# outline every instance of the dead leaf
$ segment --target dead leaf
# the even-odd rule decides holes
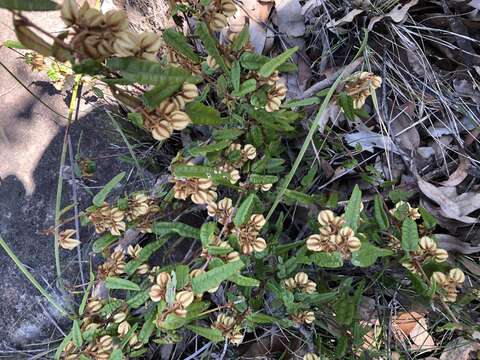
[[[254,48],[256,53],[262,53],[264,50],[267,37],[267,25],[271,10],[273,6],[273,3],[261,3],[254,0],[244,0],[242,6],[239,6],[240,9],[235,16],[229,19],[229,25],[230,31],[237,33],[241,31],[247,20],[249,24],[250,40]]]
[[[479,276],[480,276],[480,265],[473,261],[472,261],[465,257],[459,257],[459,260],[466,269],[474,275]]]
[[[449,253],[450,251],[465,254],[472,254],[480,252],[480,246],[473,246],[466,242],[461,241],[456,237],[451,235],[445,234],[435,234],[435,238],[440,248],[447,250]]]
[[[435,346],[434,340],[428,331],[428,326],[427,322],[425,318],[420,318],[414,328],[409,335],[413,343],[412,346],[412,350],[425,350],[434,348]]]
[[[411,0],[411,1],[403,5],[399,4],[394,7],[390,12],[384,15],[373,17],[370,22],[368,28],[369,31],[371,31],[374,25],[381,20],[387,17],[389,17],[396,23],[398,23],[404,20],[410,8],[414,6],[418,3],[418,0]]]
[[[466,216],[476,210],[480,209],[480,193],[469,192],[457,195],[455,188],[449,187],[437,187],[421,178],[417,174],[417,183],[422,193],[440,206],[441,213],[444,217],[457,220],[466,223],[471,224],[477,222],[477,218]]]
[[[322,6],[325,1],[326,0],[308,0],[303,6],[301,12],[301,14],[305,16],[310,13],[317,8],[321,6]]]
[[[428,326],[427,321],[424,315],[417,312],[404,312],[392,318],[392,327],[394,336],[397,341],[408,344],[411,350],[419,350],[421,351],[431,349],[435,346],[434,340],[428,331]]]
[[[396,114],[393,119],[390,123],[391,129],[393,133],[393,138],[397,143],[397,138],[401,147],[406,150],[415,151],[419,147],[420,143],[420,136],[418,132],[414,126],[412,126],[412,120],[414,113],[415,107],[415,103],[409,103],[400,110],[396,109]]]
[[[340,107],[337,105],[332,103],[326,108],[319,121],[318,131],[319,131],[322,135],[324,131],[326,126],[331,119],[334,124],[336,120],[340,113]]]
[[[469,2],[468,5],[478,10],[480,10],[480,0],[473,0]]]
[[[302,8],[298,0],[275,0],[275,9],[277,16],[277,24],[280,32],[290,37],[302,37],[305,33],[305,19],[302,13]]]
[[[440,357],[440,360],[469,360],[472,352],[480,350],[480,345],[478,342],[474,342],[460,337],[453,340],[447,344],[445,349]]]
[[[456,186],[460,184],[468,175],[467,170],[470,164],[470,161],[465,157],[461,156],[460,159],[458,167],[449,177],[447,181],[440,182],[440,185],[445,186]]]
[[[350,23],[354,20],[355,17],[364,12],[364,10],[358,9],[353,9],[346,15],[340,19],[338,20],[333,20],[333,19],[326,24],[326,27],[330,30],[338,33],[339,34],[344,34],[348,32],[348,30],[342,28],[341,26]]]
[[[419,319],[424,318],[424,315],[417,312],[411,311],[413,312],[404,312],[392,318],[392,325],[397,326],[405,335],[409,335],[411,332],[415,327]]]
[[[363,150],[368,151],[373,153],[375,147],[380,148],[399,154],[403,153],[393,142],[391,138],[372,131],[362,124],[357,127],[358,132],[352,132],[345,135],[345,140],[348,145],[352,147],[361,146]]]

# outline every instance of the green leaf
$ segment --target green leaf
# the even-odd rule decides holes
[[[90,272],[90,277],[88,285],[86,289],[82,298],[81,304],[80,304],[78,312],[79,316],[82,316],[85,310],[87,304],[88,298],[90,295],[90,291],[94,283],[95,276],[94,276],[93,272]]]
[[[343,265],[343,260],[341,254],[338,252],[329,253],[325,252],[319,252],[314,254],[310,256],[310,258],[312,262],[316,264],[318,266],[326,268],[335,268],[342,267]]]
[[[183,237],[188,238],[200,239],[200,230],[189,225],[179,222],[155,222],[152,226],[152,233],[162,236],[175,233]]]
[[[212,126],[217,125],[221,125],[225,123],[225,119],[222,118],[218,110],[212,107],[203,104],[198,102],[191,102],[186,105],[185,111],[189,116],[193,124],[198,125],[208,125]]]
[[[124,177],[126,173],[122,172],[118,174],[105,185],[100,192],[95,195],[92,201],[94,205],[99,207],[103,205],[107,196],[113,189]]]
[[[286,189],[284,194],[285,198],[285,199],[293,201],[298,202],[305,205],[310,205],[315,203],[314,199],[309,195],[302,192],[297,191],[288,189]]]
[[[263,65],[261,67],[259,71],[259,75],[265,78],[267,78],[272,75],[273,72],[278,69],[278,67],[290,59],[293,54],[298,51],[299,47],[295,47],[287,50],[283,53],[272,59]]]
[[[248,179],[250,183],[258,185],[267,184],[273,184],[277,182],[278,181],[278,177],[273,175],[264,175],[254,174],[250,174],[249,178]]]
[[[192,156],[196,156],[205,155],[212,152],[217,152],[222,150],[228,147],[232,142],[229,140],[221,140],[223,141],[216,142],[208,145],[200,146],[195,147],[188,150],[189,152]]]
[[[260,54],[249,52],[244,52],[240,58],[240,62],[243,68],[250,70],[257,70],[261,68],[265,64],[270,61],[269,57]],[[297,68],[295,64],[284,63],[278,67],[278,71],[283,72],[287,72],[296,71]]]
[[[241,71],[240,64],[237,60],[232,67],[231,72],[231,79],[234,90],[234,92],[238,92],[240,88],[240,77]]]
[[[389,223],[388,216],[385,211],[381,197],[377,194],[374,199],[374,213],[376,221],[378,225],[381,230],[385,230],[389,228]]]
[[[222,333],[219,329],[214,328],[200,327],[201,326],[187,325],[186,328],[203,337],[213,342],[220,342],[224,340],[224,337]]]
[[[187,82],[192,83],[197,83],[201,81],[201,79],[192,75],[190,72],[179,67],[169,66],[165,66],[157,62],[131,57],[125,58],[111,58],[107,60],[107,67],[113,71],[119,72],[123,77],[125,79],[131,82],[148,85],[159,85],[167,83],[170,84],[174,84]]]
[[[403,250],[407,252],[414,251],[418,250],[419,244],[419,236],[416,222],[410,218],[406,218],[402,225],[402,234],[401,245]]]
[[[312,98],[308,98],[299,100],[291,100],[282,105],[282,107],[287,108],[303,107],[306,106],[318,104],[322,101],[317,97],[310,97]]]
[[[62,355],[63,351],[67,345],[72,339],[73,335],[73,331],[70,331],[63,339],[62,341],[57,348],[54,356],[54,360],[60,360],[60,359]]]
[[[238,209],[233,220],[234,224],[237,226],[239,226],[247,222],[251,216],[253,212],[255,200],[259,198],[254,194],[250,194],[241,204]]]
[[[357,251],[353,252],[351,261],[354,266],[364,267],[368,267],[374,264],[376,260],[380,257],[390,256],[394,254],[394,252],[388,249],[383,249],[371,244],[367,242],[363,242],[361,248]]]
[[[164,30],[163,34],[163,38],[168,45],[177,50],[179,54],[191,60],[195,63],[200,63],[202,60],[200,56],[196,54],[190,45],[186,37],[181,33],[171,28]]]
[[[177,289],[181,289],[187,285],[189,281],[189,267],[186,265],[178,265],[175,267],[176,283],[176,287]]]
[[[212,56],[215,60],[217,64],[221,67],[224,72],[228,73],[228,67],[226,63],[217,46],[218,43],[215,38],[213,38],[208,29],[207,25],[203,22],[200,21],[196,23],[196,34],[202,42],[208,54]]]
[[[110,355],[109,360],[122,360],[123,358],[123,354],[121,349],[117,348],[118,349],[114,349]]]
[[[118,240],[119,236],[116,236],[109,233],[107,233],[102,236],[95,241],[92,248],[94,252],[98,253],[101,252],[107,247],[111,245],[117,240]]]
[[[355,233],[358,226],[358,221],[360,214],[361,204],[361,200],[362,194],[357,184],[354,189],[346,207],[345,214],[345,222],[344,226],[349,226]]]
[[[419,211],[423,221],[424,226],[425,224],[426,229],[432,229],[436,227],[437,223],[437,222],[434,216],[424,208],[420,206]]]
[[[138,127],[142,128],[144,123],[142,114],[134,112],[130,112],[127,116],[129,121],[131,122]]]
[[[219,140],[232,140],[236,139],[244,134],[244,130],[231,128],[228,128],[224,129],[214,130],[213,135],[214,139]]]
[[[205,247],[209,245],[212,236],[215,232],[217,229],[217,224],[214,222],[206,222],[201,226],[200,231],[200,239],[202,243],[202,246]]]
[[[83,339],[80,327],[78,320],[74,320],[73,323],[72,332],[73,342],[75,343],[76,347],[80,348],[81,347],[83,343]]]
[[[4,46],[11,49],[25,49],[25,45],[24,47],[19,41],[13,40],[5,40],[3,43]]]
[[[244,276],[239,274],[236,274],[228,278],[228,280],[240,286],[251,287],[257,287],[260,285],[260,281],[256,279],[247,277]]]
[[[344,358],[347,352],[348,346],[348,337],[346,336],[342,336],[338,339],[337,344],[335,351],[336,358],[339,359]]]
[[[93,76],[101,74],[106,75],[108,74],[108,72],[103,64],[96,60],[90,59],[86,59],[80,63],[72,65],[72,69],[75,73],[82,74],[92,75]]]
[[[348,296],[343,295],[334,305],[333,307],[336,315],[336,319],[339,324],[345,325],[349,325],[353,322],[355,314],[355,304],[352,298]]]
[[[176,78],[174,83],[167,80],[162,81],[160,84],[156,85],[150,90],[144,93],[141,98],[144,104],[151,109],[153,109],[159,105],[162,101],[167,99],[179,90],[180,90],[183,84],[183,80],[178,81]]]
[[[144,344],[147,344],[154,331],[156,327],[156,325],[153,319],[155,312],[152,312],[152,316],[147,319],[143,325],[140,331],[138,336],[138,340]]]
[[[117,289],[126,290],[139,291],[140,287],[135,283],[131,281],[125,279],[114,277],[107,277],[105,281],[105,286],[109,289],[113,290]]]
[[[30,11],[48,11],[59,10],[60,6],[56,3],[50,0],[0,0],[0,8],[4,8],[9,10]]]
[[[236,36],[232,44],[231,45],[231,49],[234,51],[239,51],[248,43],[250,36],[248,23],[243,28],[241,32]]]
[[[235,90],[232,94],[233,96],[238,97],[242,97],[256,90],[257,88],[257,83],[255,79],[248,79],[239,86],[238,90]]]
[[[210,289],[214,288],[220,285],[220,283],[239,272],[244,266],[244,263],[240,260],[225,264],[208,271],[197,276],[192,279],[192,289],[195,294],[202,294]]]
[[[407,201],[413,194],[413,192],[409,191],[405,191],[400,189],[396,189],[389,192],[388,197],[390,198],[392,202],[396,203],[402,201]]]
[[[134,309],[136,309],[144,305],[146,301],[150,299],[149,292],[150,291],[142,291],[137,293],[126,301],[129,306]]]
[[[340,106],[343,110],[348,120],[354,121],[355,117],[355,111],[353,102],[353,98],[346,93],[342,92],[337,96],[337,100]]]

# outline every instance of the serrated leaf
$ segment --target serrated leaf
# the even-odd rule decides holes
[[[229,140],[221,140],[223,141],[216,142],[208,145],[200,146],[195,147],[188,150],[189,152],[192,156],[196,156],[205,155],[212,152],[217,152],[222,150],[228,147],[233,142]]]
[[[118,174],[105,185],[100,192],[95,195],[92,201],[94,205],[99,207],[103,205],[107,196],[113,189],[124,177],[126,173],[122,172]]]
[[[244,267],[244,263],[240,260],[225,264],[208,271],[197,276],[192,279],[192,289],[195,294],[202,294],[210,289],[214,288],[220,285],[220,283],[226,280],[238,272]]]
[[[123,355],[122,350],[117,348],[118,349],[114,349],[110,355],[109,360],[121,360],[123,359]]]
[[[214,222],[207,222],[202,225],[200,229],[200,238],[203,247],[207,247],[210,243],[210,239],[217,229],[217,224]]]
[[[427,210],[420,206],[419,211],[423,221],[423,223],[427,229],[432,229],[436,227],[437,223],[437,221],[434,216],[427,211]]]
[[[355,112],[353,100],[352,96],[350,96],[346,93],[345,92],[341,92],[337,97],[337,99],[338,103],[343,110],[345,115],[346,115],[347,119],[353,121],[355,118]]]
[[[139,113],[134,112],[130,112],[127,116],[129,121],[131,122],[138,127],[142,128],[143,126],[143,116]]]
[[[255,201],[257,197],[255,194],[250,194],[247,198],[243,200],[237,211],[233,220],[233,221],[236,226],[240,226],[248,221],[253,212],[254,206]]]
[[[285,198],[289,200],[298,202],[305,205],[310,205],[315,203],[314,199],[309,195],[302,192],[288,189],[286,189],[284,194]]]
[[[341,254],[338,252],[329,253],[325,252],[319,252],[310,256],[310,260],[318,266],[328,268],[335,268],[342,267],[343,265],[343,260]]]
[[[209,178],[217,182],[228,181],[230,180],[230,176],[228,173],[220,171],[217,169],[212,167],[197,165],[192,166],[190,165],[181,164],[173,166],[173,172],[176,177],[183,178]]]
[[[187,325],[186,328],[203,337],[213,342],[219,342],[224,340],[224,337],[222,333],[219,329],[214,328],[200,327],[201,326]]]
[[[231,128],[228,128],[224,129],[214,130],[213,135],[214,139],[219,140],[232,140],[236,139],[244,134],[244,130]]]
[[[119,236],[116,236],[109,233],[107,233],[102,236],[96,240],[95,241],[92,248],[94,252],[98,253],[102,251],[107,247],[111,245],[117,240],[118,240]]]
[[[261,68],[265,63],[269,62],[270,58],[266,56],[260,54],[249,52],[244,52],[240,58],[240,62],[242,67],[248,70],[257,70]],[[278,71],[283,72],[287,72],[296,71],[297,68],[295,64],[288,63],[284,63],[278,67]]]
[[[377,194],[374,199],[374,214],[376,221],[378,225],[381,230],[385,230],[389,228],[389,223],[388,216],[385,211],[381,197]]]
[[[155,322],[153,320],[155,313],[156,312],[152,312],[152,316],[148,318],[147,318],[140,331],[138,337],[138,339],[141,343],[146,344],[148,343],[151,336],[152,336],[154,329],[155,331],[156,326]]]
[[[358,220],[360,216],[361,202],[362,194],[357,184],[354,189],[346,207],[345,214],[345,222],[344,226],[349,226],[355,233],[358,226]]]
[[[251,287],[257,287],[260,285],[260,281],[256,279],[247,277],[239,274],[236,274],[228,278],[228,280],[240,286]]]
[[[294,47],[287,50],[281,54],[270,60],[266,63],[262,65],[259,71],[259,75],[265,78],[267,78],[272,75],[274,71],[278,69],[278,67],[284,63],[291,58],[291,56],[297,52],[299,48],[298,47]]]
[[[212,56],[220,67],[224,72],[228,73],[228,67],[226,63],[217,46],[218,43],[216,39],[212,37],[208,29],[207,25],[203,22],[200,21],[196,23],[196,34],[202,42],[208,54]]]
[[[195,63],[200,63],[202,60],[200,56],[196,54],[190,45],[186,37],[181,33],[171,28],[164,30],[163,34],[163,38],[167,44],[179,52],[179,54],[191,60]]]
[[[416,222],[410,218],[406,218],[402,225],[402,232],[401,245],[403,250],[407,252],[414,251],[418,250],[419,244],[419,236]]]
[[[176,283],[176,287],[177,289],[181,289],[187,285],[189,281],[189,267],[186,265],[178,265],[175,267]]]
[[[80,327],[78,320],[74,320],[73,322],[72,331],[72,339],[76,346],[76,347],[80,348],[81,347],[83,343],[83,339]]]
[[[250,174],[248,181],[253,184],[259,185],[266,184],[273,184],[277,182],[279,180],[277,176],[271,175]]]
[[[310,97],[312,98],[308,98],[299,100],[291,100],[282,105],[283,108],[289,108],[302,107],[311,105],[320,104],[321,100],[317,97]]]
[[[231,81],[233,86],[234,92],[238,92],[240,88],[240,77],[241,71],[240,64],[237,60],[233,65],[231,71]]]
[[[257,83],[255,79],[248,79],[241,84],[238,89],[232,92],[232,95],[236,97],[242,97],[256,90],[257,88]]]
[[[48,11],[59,10],[60,6],[56,3],[50,0],[0,0],[0,8],[4,8],[9,10],[28,11]]]
[[[388,249],[383,249],[376,246],[367,242],[363,242],[361,248],[357,251],[353,252],[351,261],[354,266],[364,267],[368,267],[374,264],[376,260],[380,257],[390,256],[394,254],[394,252]]]
[[[209,125],[211,126],[224,124],[226,121],[221,116],[218,110],[212,107],[203,104],[198,102],[191,102],[186,105],[185,111],[189,116],[193,124],[198,125]]]
[[[13,40],[5,40],[3,43],[4,46],[11,49],[25,49],[25,46],[20,43],[19,41]]]
[[[136,309],[144,305],[146,301],[150,299],[149,292],[150,291],[143,291],[136,294],[132,297],[130,298],[126,301],[127,303],[131,308]]]
[[[243,28],[241,32],[236,36],[232,44],[231,45],[232,50],[235,51],[239,51],[248,43],[250,36],[249,27],[247,23]]]
[[[152,233],[162,236],[175,233],[183,237],[189,238],[200,239],[200,230],[189,225],[179,222],[154,222],[152,226]]]
[[[125,80],[135,83],[147,85],[160,85],[165,83],[165,81],[170,84],[182,83],[186,82],[193,83],[197,83],[201,81],[201,79],[192,75],[189,71],[179,67],[169,66],[165,66],[157,62],[131,57],[124,58],[111,58],[107,60],[107,67],[113,71],[119,72]]]
[[[139,285],[129,280],[115,277],[107,277],[105,281],[105,285],[108,289],[115,290],[125,290],[140,291],[140,289]]]

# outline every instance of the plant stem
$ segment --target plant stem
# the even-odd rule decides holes
[[[64,316],[68,316],[70,314],[59,305],[47,291],[34,277],[22,263],[0,235],[0,245],[11,259],[13,260],[15,264],[23,274],[36,288],[47,301],[53,306]]]

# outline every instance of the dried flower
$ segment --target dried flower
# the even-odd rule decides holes
[[[231,223],[234,209],[232,200],[229,198],[224,198],[217,203],[213,202],[208,203],[207,209],[209,216],[216,217],[218,222],[223,225]]]
[[[420,219],[421,215],[418,208],[412,208],[410,204],[408,202],[400,201],[396,203],[395,208],[390,210],[390,212],[393,216],[400,208],[406,207],[407,211],[407,215],[410,219],[415,220]]]
[[[283,99],[285,99],[287,91],[287,87],[282,83],[277,83],[274,87],[274,88],[269,91],[267,95],[267,103],[265,107],[266,112],[271,112],[278,111],[280,108],[281,103]]]
[[[230,343],[237,345],[242,344],[244,335],[241,332],[241,326],[237,322],[235,318],[222,313],[218,315],[216,321],[212,324],[212,328],[215,328],[221,331],[223,335],[227,338]]]
[[[375,90],[381,86],[382,80],[379,76],[374,75],[373,73],[367,72],[359,72],[352,75],[345,85],[345,90],[347,94],[353,98],[353,104],[355,109],[360,109],[364,105],[366,100],[371,94],[371,89]]]
[[[315,315],[313,311],[303,311],[293,315],[292,316],[292,320],[297,323],[300,324],[312,324],[315,320]]]
[[[250,218],[248,222],[233,230],[234,234],[236,234],[239,240],[241,250],[243,254],[250,255],[254,252],[259,252],[264,251],[267,245],[265,239],[257,236],[264,225],[265,225],[266,221],[263,215],[259,214],[253,214]]]
[[[163,299],[165,299],[167,288],[168,283],[171,281],[171,277],[169,273],[165,272],[160,272],[156,277],[156,283],[150,288],[149,295],[151,300],[155,302],[157,302]]]
[[[116,39],[113,44],[113,50],[116,56],[121,57],[137,57],[146,59],[152,61],[157,61],[156,55],[160,49],[163,43],[162,38],[157,34],[149,32],[138,33],[127,30],[128,31],[123,31],[116,35]]]
[[[314,353],[308,352],[310,353],[305,353],[303,357],[303,360],[320,360],[320,357]]]
[[[187,308],[194,300],[194,296],[193,292],[189,291],[181,291],[176,294],[174,308],[174,312],[177,316],[182,317],[186,317],[187,313],[186,307]]]
[[[73,237],[75,235],[76,231],[73,229],[67,229],[59,233],[59,245],[63,248],[68,250],[72,250],[81,244],[81,242]]]
[[[219,67],[219,66],[214,58],[210,55],[208,55],[206,59],[206,63],[208,66],[210,68],[214,70],[218,69]]]
[[[126,228],[126,224],[124,221],[125,213],[121,210],[116,207],[111,208],[106,202],[104,205],[91,212],[88,217],[90,221],[94,224],[96,233],[102,233],[108,230],[113,235],[119,236]]]
[[[224,14],[220,13],[214,13],[209,23],[209,26],[212,31],[217,32],[221,31],[222,30],[227,26],[227,18]]]
[[[293,278],[289,278],[284,281],[286,288],[290,290],[294,290],[297,289],[303,292],[308,293],[310,294],[315,292],[316,290],[316,283],[312,281],[309,279],[307,274],[303,272],[298,272]]]
[[[124,321],[120,323],[117,329],[117,331],[120,336],[124,336],[128,333],[131,328],[130,324],[126,321]]]
[[[136,244],[135,246],[129,245],[127,249],[127,254],[134,259],[138,258],[139,255],[142,249],[142,248],[140,245]]]
[[[465,276],[462,270],[458,268],[454,268],[449,271],[448,275],[441,272],[434,272],[432,275],[432,279],[442,288],[445,293],[442,297],[444,301],[451,302],[455,302],[459,293],[457,288],[461,286],[465,280]]]
[[[174,197],[178,199],[185,200],[190,196],[192,201],[197,204],[208,204],[216,200],[217,195],[215,191],[213,191],[213,184],[211,180],[207,179],[184,179],[174,178]]]

